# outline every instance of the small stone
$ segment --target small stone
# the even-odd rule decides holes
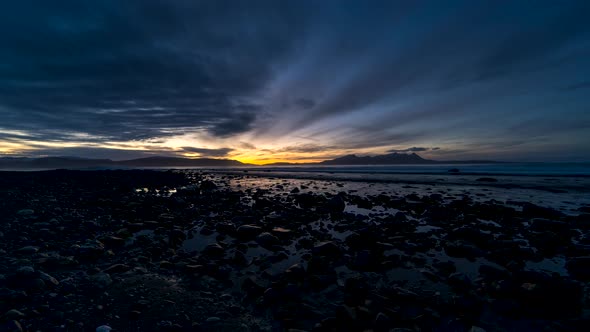
[[[96,286],[101,289],[104,289],[110,286],[113,282],[109,274],[102,272],[100,272],[93,275],[89,278],[95,287]]]
[[[29,216],[34,214],[35,212],[34,210],[30,209],[22,209],[17,212],[18,215],[23,216]]]
[[[222,320],[218,317],[212,316],[214,317],[208,317],[206,320],[207,323],[216,323]]]
[[[30,266],[22,266],[16,270],[16,274],[18,278],[28,278],[35,277],[36,275],[34,268]]]
[[[59,281],[57,279],[50,275],[44,272],[40,271],[39,270],[40,279],[44,281],[45,284],[51,287],[54,287],[59,285]]]
[[[14,320],[9,320],[9,321],[2,323],[0,323],[0,331],[13,332],[22,332],[23,330],[22,326],[21,325],[18,321]]]
[[[16,249],[16,253],[21,254],[34,254],[38,252],[39,250],[39,248],[38,247],[30,246],[27,246],[20,248],[17,250]]]
[[[133,320],[137,320],[141,316],[141,312],[137,310],[133,310],[131,311],[130,311],[129,315],[129,319]]]
[[[105,269],[104,272],[107,273],[111,274],[116,273],[120,273],[128,271],[131,269],[128,265],[122,264],[114,264]]]
[[[24,318],[25,316],[23,313],[15,309],[12,309],[8,311],[2,316],[3,319],[8,320],[18,320]]]

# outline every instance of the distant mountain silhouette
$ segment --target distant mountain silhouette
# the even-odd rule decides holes
[[[129,160],[115,161],[108,159],[88,159],[73,157],[16,158],[8,157],[0,158],[0,168],[9,169],[47,169],[68,168],[73,169],[96,168],[115,168],[119,167],[128,168],[155,167],[223,167],[256,166],[251,164],[245,164],[236,160],[226,159],[199,158],[195,159],[176,157],[169,157],[156,156]],[[437,161],[423,158],[416,154],[392,153],[391,154],[372,156],[363,156],[349,155],[316,163],[288,163],[284,162],[264,165],[265,166],[324,166],[346,165],[350,166],[373,165],[426,164],[456,164],[479,163],[497,163],[493,161],[472,160],[468,161]]]
[[[494,163],[502,163],[496,161],[478,160],[452,161],[441,161],[422,158],[416,153],[407,154],[403,153],[393,153],[389,154],[372,156],[359,156],[352,154],[337,158],[316,163],[288,163],[282,162],[263,165],[266,166],[338,166],[353,166],[376,165],[402,165],[431,164],[471,164]]]
[[[109,167],[204,167],[227,166],[242,166],[247,165],[235,160],[223,159],[200,158],[196,159],[169,157],[151,157],[119,161],[115,161],[108,159],[88,159],[72,157],[44,157],[42,158],[0,158],[0,168],[15,169],[46,169],[69,168],[71,169]]]
[[[321,162],[318,164],[325,165],[379,165],[402,164],[423,164],[436,163],[436,161],[425,159],[414,153],[411,154],[395,153],[373,156],[367,156],[361,157],[354,155],[348,155],[338,158]]]

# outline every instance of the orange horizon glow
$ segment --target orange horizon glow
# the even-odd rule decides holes
[[[285,136],[279,139],[265,138],[254,138],[247,135],[224,139],[220,139],[208,136],[198,131],[160,138],[154,138],[132,141],[103,141],[86,133],[80,132],[67,133],[73,140],[65,141],[43,141],[37,138],[34,133],[22,131],[16,132],[0,128],[0,134],[5,133],[17,134],[23,138],[4,140],[0,140],[0,156],[23,157],[71,156],[87,158],[121,160],[133,159],[152,156],[179,157],[194,159],[201,158],[235,160],[245,164],[264,165],[279,163],[302,164],[320,162],[351,154],[364,155],[377,155],[386,153],[390,149],[400,148],[394,146],[353,149],[336,147],[327,140],[325,149],[320,145],[311,144],[304,140]],[[92,149],[102,152],[102,156],[98,157],[93,155]],[[109,152],[103,150],[113,150],[112,157],[109,157]],[[82,156],[77,151],[84,151]],[[189,148],[196,148],[194,152]]]

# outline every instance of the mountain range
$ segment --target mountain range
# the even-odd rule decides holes
[[[235,160],[227,159],[199,158],[195,159],[176,157],[163,157],[156,156],[136,159],[116,161],[109,159],[89,159],[73,157],[62,157],[20,158],[8,157],[0,158],[0,168],[7,169],[46,169],[69,168],[77,169],[94,168],[111,168],[116,167],[126,168],[149,167],[233,167],[248,166],[253,167],[257,165],[243,163]],[[425,164],[448,163],[456,164],[473,163],[489,163],[493,161],[479,161],[475,160],[467,161],[437,161],[423,158],[416,154],[392,153],[390,154],[371,156],[364,156],[348,155],[341,157],[316,163],[278,163],[263,165],[266,166],[291,166],[302,165],[306,166],[367,165]]]

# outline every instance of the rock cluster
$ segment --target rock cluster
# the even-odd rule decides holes
[[[575,216],[525,202],[474,201],[468,194],[457,196],[446,193],[397,195],[391,193],[360,196],[340,184],[341,192],[321,191],[319,180],[306,183],[278,179],[271,189],[231,186],[233,182],[248,179],[248,175],[203,174],[197,171],[96,171],[90,172],[59,171],[0,175],[0,199],[2,248],[0,266],[0,329],[9,331],[126,330],[195,331],[407,331],[428,330],[451,331],[487,331],[525,329],[583,330],[588,323],[587,283],[590,279],[590,221],[586,206]],[[348,212],[349,207],[371,210],[370,215]]]

